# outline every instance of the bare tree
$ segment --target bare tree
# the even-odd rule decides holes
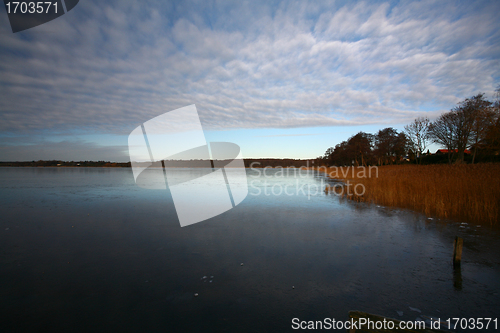
[[[449,112],[442,115],[433,123],[429,127],[429,132],[433,141],[446,147],[449,152],[449,162],[451,162],[451,151],[456,149],[458,154],[458,160],[463,161],[465,150],[470,147],[474,147],[474,151],[473,162],[474,162],[477,149],[480,143],[484,138],[488,129],[495,123],[495,114],[491,106],[491,102],[484,99],[484,94],[478,94],[461,102]]]
[[[456,140],[454,115],[451,111],[446,113],[441,115],[436,121],[432,122],[429,126],[429,137],[433,142],[441,145],[445,147],[448,151],[448,160],[451,164],[451,153],[455,148],[456,144]]]
[[[429,128],[430,122],[427,117],[420,117],[416,119],[415,118],[414,122],[406,126],[405,127],[405,131],[407,135],[407,138],[411,147],[413,151],[417,153],[417,157],[421,156],[426,147],[429,140]],[[420,159],[416,160],[420,163]]]
[[[488,127],[486,131],[485,136],[480,145],[482,149],[491,155],[496,155],[500,154],[500,116],[497,112],[495,123]]]
[[[453,109],[456,131],[457,148],[460,160],[464,161],[464,151],[469,147],[475,144],[477,148],[478,143],[484,135],[486,129],[493,121],[493,116],[491,108],[492,103],[484,99],[484,94],[480,94],[466,99]]]
[[[495,91],[495,96],[496,100],[494,101],[493,106],[490,110],[492,114],[492,122],[486,129],[484,135],[480,140],[478,147],[482,150],[488,154],[495,155],[500,154],[500,84]]]
[[[474,163],[477,151],[479,148],[479,143],[484,140],[488,131],[495,123],[495,117],[496,115],[492,106],[492,102],[484,100],[482,95],[477,95],[475,100],[472,103],[472,107],[474,108],[473,115],[473,122],[471,136],[471,145],[474,149],[473,150],[473,154],[472,163]]]

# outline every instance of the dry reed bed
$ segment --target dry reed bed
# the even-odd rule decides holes
[[[363,184],[366,190],[362,198],[351,196],[350,198],[384,205],[410,209],[422,212],[428,215],[446,218],[455,218],[481,224],[497,224],[500,220],[500,164],[487,163],[483,164],[427,165],[395,165],[378,167],[378,177],[372,166],[371,177],[368,177],[368,168],[363,169],[362,167],[354,168],[354,178],[352,167],[336,168],[327,168],[330,177],[348,181],[353,184]]]

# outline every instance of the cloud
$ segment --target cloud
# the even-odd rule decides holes
[[[21,140],[21,142],[11,142],[11,144],[0,144],[0,161],[26,161],[49,160],[80,161],[93,160],[129,162],[128,146],[102,146],[97,144],[80,141],[42,142],[34,143],[33,140]]]
[[[249,2],[215,5],[202,1],[176,3],[123,1],[108,3],[86,0],[65,16],[26,32],[12,34],[4,21],[0,26],[0,131],[12,133],[46,131],[58,132],[72,130],[125,134],[146,120],[170,110],[196,103],[205,129],[278,128],[404,123],[422,115],[435,116],[461,100],[478,92],[492,93],[498,83],[500,51],[500,24],[496,16],[500,9],[498,2],[485,2],[480,5],[449,2],[413,2],[396,4],[363,2],[339,7],[329,2],[255,4]]]
[[[304,134],[283,134],[271,135],[267,135],[255,136],[258,137],[286,137],[303,136],[312,136],[323,135],[319,133],[306,133]]]

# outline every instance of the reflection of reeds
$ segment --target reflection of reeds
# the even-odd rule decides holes
[[[498,224],[500,217],[500,164],[484,163],[486,164],[426,165],[403,165],[383,166],[378,168],[378,178],[374,172],[371,177],[356,177],[362,166],[355,170],[354,174],[349,170],[343,173],[337,170],[336,174],[341,178],[355,184],[363,184],[366,189],[363,201],[373,202],[383,205],[412,209],[430,215],[447,218],[456,218],[478,223]],[[327,172],[331,173],[334,168],[329,168]]]
[[[333,185],[326,185],[325,189],[325,193],[328,194],[332,193],[338,196],[343,199],[346,198],[350,200],[360,202],[364,202],[367,198],[363,195],[357,195],[357,193],[352,189],[353,185],[357,184],[357,182],[353,183],[352,181],[348,180],[347,179],[346,183],[339,183],[332,186]]]

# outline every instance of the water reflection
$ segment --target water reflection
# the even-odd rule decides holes
[[[461,267],[459,266],[453,268],[453,285],[455,289],[459,291],[462,290],[462,276]]]
[[[130,169],[76,168],[0,168],[0,245],[0,275],[2,279],[0,290],[5,320],[0,324],[3,331],[20,330],[34,331],[56,326],[68,330],[78,325],[83,330],[156,330],[160,327],[173,331],[290,331],[291,319],[318,320],[325,318],[346,318],[349,310],[356,309],[411,321],[421,314],[408,309],[419,308],[424,315],[446,317],[494,317],[500,310],[499,290],[500,286],[499,238],[496,230],[462,224],[458,221],[431,220],[421,214],[369,204],[344,201],[335,196],[325,194],[323,184],[328,181],[316,173],[281,174],[276,170],[267,170],[265,174],[248,169],[249,196],[238,206],[218,217],[181,229],[169,191],[144,190],[135,185]],[[464,237],[464,251],[461,271],[450,273],[454,237]],[[280,188],[286,186],[291,194],[265,195],[265,189]],[[202,276],[215,276],[212,283],[205,283]],[[302,191],[315,185],[320,191]]]

